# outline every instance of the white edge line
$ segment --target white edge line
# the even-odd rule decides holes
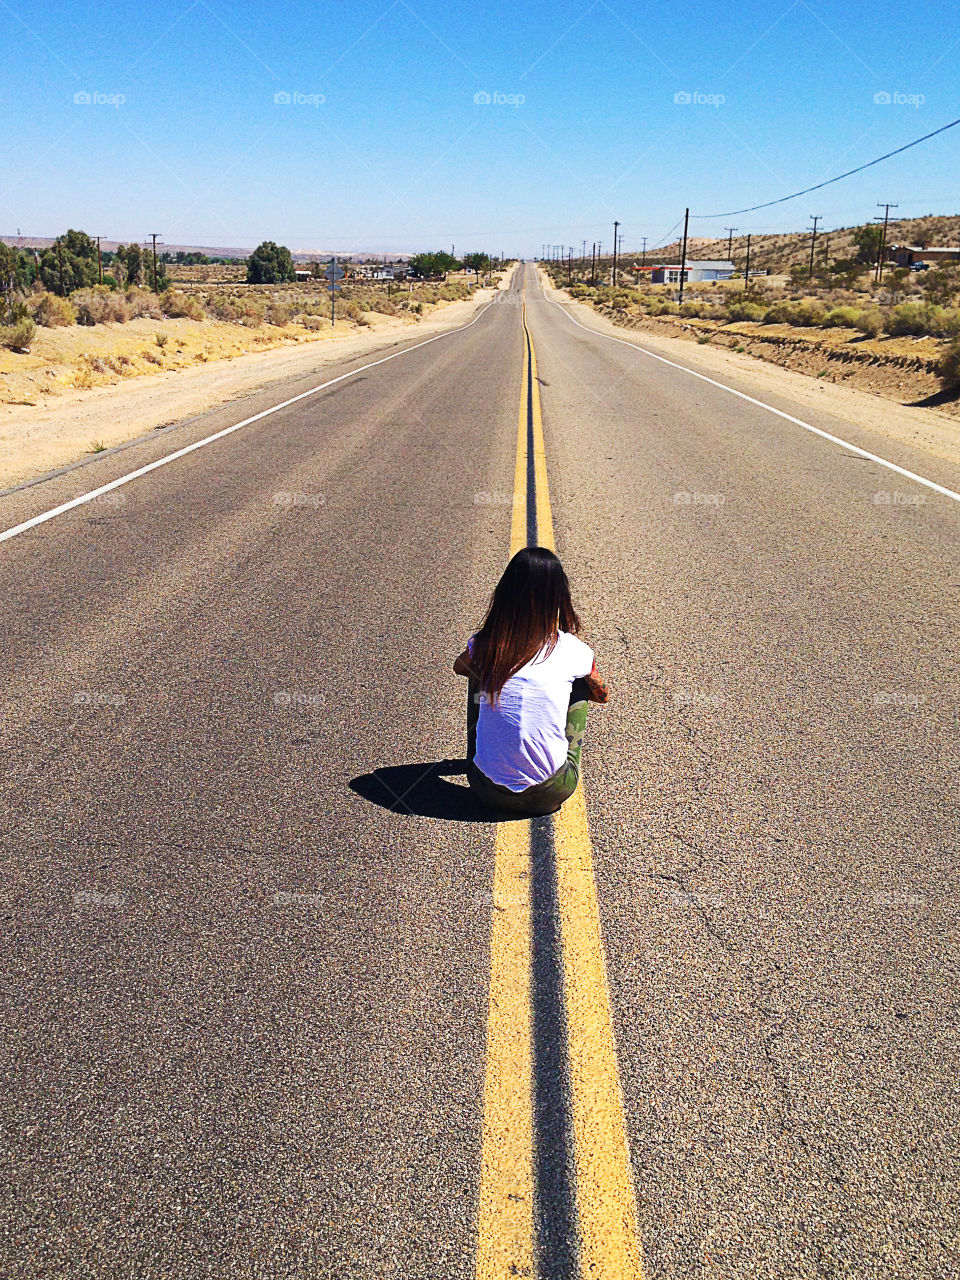
[[[492,304],[492,299],[466,324],[359,367],[312,388],[139,468],[99,487],[25,521],[0,533],[1,543],[167,464],[310,396],[367,370],[409,353],[438,340],[463,332],[474,324]]]
[[[636,344],[592,328],[583,324],[575,318],[558,302],[548,297],[541,287],[541,292],[546,300],[557,307],[571,322],[589,333],[618,343],[708,383],[754,405],[907,478],[927,487],[955,501],[960,502],[960,492],[952,490],[902,467],[811,424],[694,370],[666,358]]]

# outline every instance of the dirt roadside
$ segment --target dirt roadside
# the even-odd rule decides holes
[[[63,391],[55,400],[35,405],[0,405],[0,489],[8,488],[77,461],[98,446],[109,448],[162,427],[191,417],[274,382],[316,370],[321,381],[324,369],[334,362],[376,350],[398,340],[426,338],[467,323],[497,290],[489,287],[462,301],[440,303],[419,321],[371,315],[368,328],[335,333],[325,330],[295,344],[247,353],[181,369],[173,369],[101,387]],[[156,320],[146,322],[152,333],[158,326]],[[173,325],[165,321],[161,328],[172,331]],[[178,321],[173,324],[190,325],[192,321]]]
[[[734,373],[741,384],[747,383],[759,399],[765,394],[788,397],[800,408],[807,406],[834,415],[877,435],[876,452],[881,453],[883,439],[906,442],[944,460],[960,465],[960,418],[929,407],[914,407],[888,399],[882,394],[830,382],[759,358],[750,354],[698,343],[690,337],[668,336],[651,324],[640,329],[618,325],[589,306],[571,300],[565,290],[556,290],[543,271],[538,272],[545,293],[587,327],[649,349],[719,380]]]

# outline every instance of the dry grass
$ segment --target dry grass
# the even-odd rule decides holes
[[[51,322],[37,328],[28,353],[0,349],[0,404],[36,404],[67,389],[102,387],[135,376],[231,359],[249,352],[300,343],[322,341],[331,335],[329,295],[323,282],[281,286],[243,286],[229,283],[170,290],[160,297],[146,290],[111,291],[97,288],[72,295],[70,302],[86,323],[71,324],[69,308],[61,299],[35,298],[34,304]],[[390,292],[381,284],[345,288],[337,303],[336,334],[400,319],[413,324],[443,302],[469,297],[471,290],[460,282],[446,286],[417,286],[414,292]]]

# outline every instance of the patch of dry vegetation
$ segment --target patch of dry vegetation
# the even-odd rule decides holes
[[[98,285],[73,291],[66,299],[37,288],[18,299],[11,323],[0,327],[0,402],[29,405],[66,389],[86,389],[142,374],[183,368],[277,346],[323,338],[331,332],[331,301],[325,280],[283,285],[247,285],[234,278],[214,283],[180,281],[159,294],[136,286],[124,289]],[[445,284],[390,285],[374,282],[344,286],[336,302],[336,332],[375,326],[382,315],[414,324],[437,305],[470,297],[476,289],[471,281],[451,281]]]

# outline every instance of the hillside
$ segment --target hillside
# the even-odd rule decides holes
[[[751,236],[751,268],[779,272],[787,270],[791,264],[807,261],[810,249],[810,231]],[[960,215],[939,216],[929,215],[920,218],[891,221],[888,233],[888,243],[900,243],[960,246]],[[863,223],[848,227],[818,232],[816,251],[818,263],[828,254],[830,261],[855,256],[853,234]],[[717,239],[691,236],[688,242],[688,258],[727,258],[727,238]],[[647,262],[678,262],[681,249],[680,241],[674,241],[666,246],[647,252]],[[745,263],[747,235],[735,235],[733,239],[733,259],[739,268]],[[623,263],[640,262],[639,250],[627,249],[620,255]]]

